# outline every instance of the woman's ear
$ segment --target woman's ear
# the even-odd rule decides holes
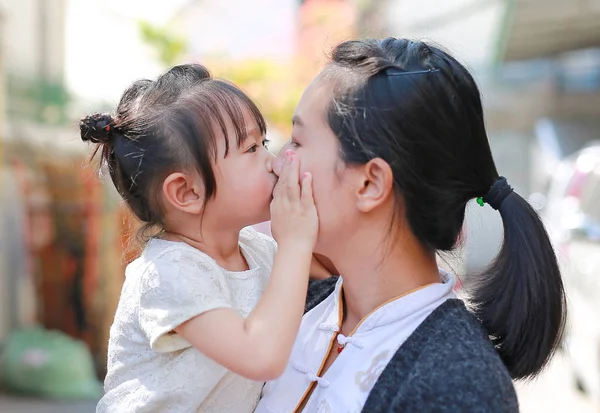
[[[387,201],[392,194],[394,179],[392,170],[387,162],[380,158],[374,158],[361,167],[361,172],[358,177],[361,181],[357,187],[358,203],[358,209],[362,212],[369,212]]]
[[[204,206],[204,191],[199,179],[191,175],[177,172],[167,176],[162,185],[162,189],[165,201],[173,207],[180,211],[192,214],[200,214]]]

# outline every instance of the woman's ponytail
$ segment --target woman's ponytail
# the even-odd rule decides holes
[[[554,251],[546,231],[536,211],[520,196],[511,190],[507,191],[508,184],[500,178],[485,197],[478,199],[480,203],[487,202],[501,213],[504,229],[504,239],[499,253],[486,270],[476,279],[470,294],[474,311],[485,327],[512,377],[516,379],[532,377],[538,373],[548,362],[560,343],[564,329],[566,316],[566,300],[561,276]],[[497,195],[504,199],[485,199]]]

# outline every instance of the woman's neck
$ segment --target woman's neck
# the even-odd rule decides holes
[[[440,282],[440,278],[435,255],[425,250],[416,240],[412,234],[401,234],[394,238],[381,242],[368,243],[372,248],[365,248],[364,233],[345,243],[345,251],[352,251],[352,254],[342,252],[343,260],[332,257],[343,279],[343,287],[345,310],[345,329],[353,329],[356,324],[379,306],[397,297],[429,284]]]

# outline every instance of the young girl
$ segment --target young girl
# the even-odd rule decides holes
[[[301,319],[318,224],[309,174],[305,174],[299,185],[299,164],[290,157],[285,172],[278,182],[271,169],[272,155],[266,150],[265,121],[252,101],[233,85],[212,78],[206,69],[198,65],[176,66],[154,81],[146,80],[135,82],[123,95],[114,116],[97,114],[84,118],[80,124],[82,140],[94,142],[118,192],[143,225],[142,232],[148,241],[140,257],[127,266],[126,278],[110,334],[105,394],[97,408],[97,412],[251,412],[255,408],[263,381],[275,378],[283,372]],[[270,214],[278,248],[273,240],[246,227],[269,219]]]

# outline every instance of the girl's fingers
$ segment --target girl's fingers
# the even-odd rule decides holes
[[[304,207],[307,208],[314,206],[313,192],[312,183],[312,174],[305,172],[301,184],[301,201]]]
[[[297,158],[292,154],[294,153],[290,151],[289,159],[284,166],[285,176],[280,178],[280,180],[284,185],[286,193],[285,195],[290,199],[295,200],[300,199],[299,171],[299,162]]]
[[[283,163],[282,167],[280,171],[279,178],[274,188],[273,193],[273,199],[283,196],[285,193],[285,187],[290,169],[289,166],[291,159],[288,155]]]
[[[291,161],[291,157],[287,156],[283,163],[283,164],[280,175],[279,176],[278,185],[283,186],[282,183],[286,182],[287,175],[289,174],[289,165]]]

